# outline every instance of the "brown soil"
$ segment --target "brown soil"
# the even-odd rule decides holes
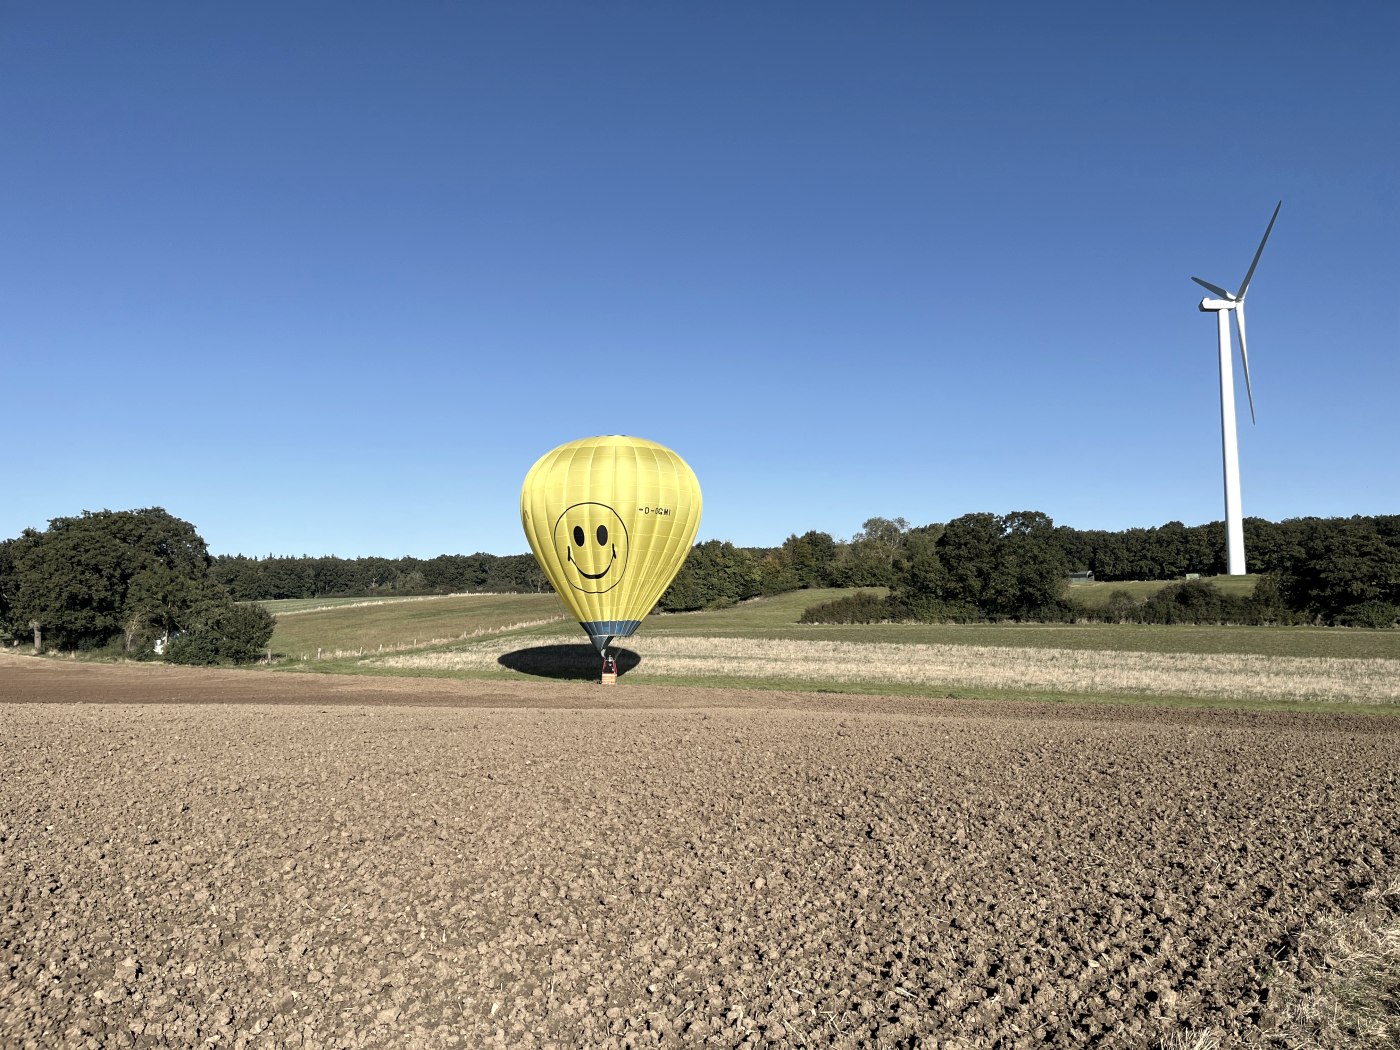
[[[937,1046],[978,1048],[1148,1046],[1192,1028],[1268,1043],[1270,973],[1310,976],[1295,948],[1300,932],[1353,906],[1366,888],[1400,874],[1400,723],[1346,714],[1258,714],[769,693],[545,681],[490,683],[104,666],[2,656],[0,663],[0,1042],[5,1047]]]

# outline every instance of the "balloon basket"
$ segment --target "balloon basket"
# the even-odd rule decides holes
[[[600,683],[605,686],[615,685],[617,681],[617,672],[603,672],[601,675]]]

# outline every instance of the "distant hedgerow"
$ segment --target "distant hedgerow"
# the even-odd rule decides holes
[[[892,618],[890,607],[886,599],[873,592],[862,591],[805,609],[798,623],[809,624],[865,624],[889,622]]]
[[[1386,602],[1372,600],[1350,606],[1337,616],[1337,622],[1344,626],[1383,629],[1393,627],[1400,618],[1400,607]]]

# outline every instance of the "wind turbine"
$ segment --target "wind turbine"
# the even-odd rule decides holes
[[[1215,312],[1217,317],[1227,543],[1227,571],[1229,575],[1243,575],[1247,572],[1244,548],[1238,450],[1229,315],[1234,314],[1240,338],[1243,368],[1251,414],[1251,421],[1255,420],[1247,352],[1244,306],[1247,290],[1281,207],[1281,200],[1276,207],[1251,263],[1237,292],[1233,293],[1193,275],[1192,280],[1214,294],[1217,298],[1203,298],[1198,306],[1202,313]]]

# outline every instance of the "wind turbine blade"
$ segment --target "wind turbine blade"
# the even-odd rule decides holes
[[[1281,207],[1281,200],[1277,205],[1251,264],[1238,291],[1237,296],[1240,300],[1244,299],[1248,287],[1256,268]]]
[[[1227,300],[1234,300],[1235,296],[1221,288],[1215,285],[1193,276],[1192,280],[1213,293],[1218,297]]]
[[[1244,375],[1251,414],[1251,423],[1257,423],[1252,395],[1252,390],[1247,352],[1246,329],[1243,306],[1243,301],[1234,310],[1236,322],[1239,334]]]

